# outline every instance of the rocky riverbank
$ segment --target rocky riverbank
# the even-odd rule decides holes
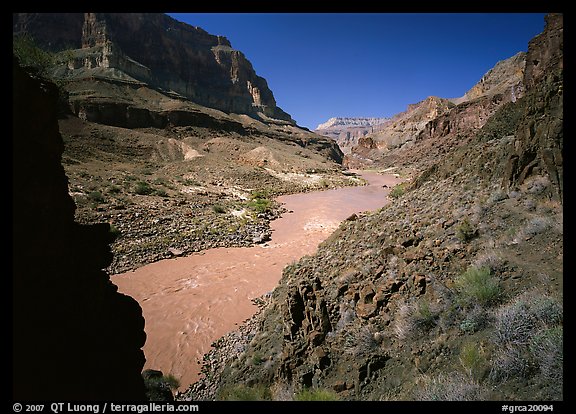
[[[187,255],[196,252],[218,247],[243,247],[267,242],[271,236],[269,223],[286,211],[274,198],[278,195],[363,184],[362,180],[353,176],[333,173],[329,174],[293,174],[291,182],[277,180],[254,182],[250,183],[253,190],[216,182],[204,184],[190,180],[180,181],[146,177],[129,180],[116,178],[109,180],[105,192],[71,192],[79,206],[76,213],[77,221],[84,223],[107,222],[111,224],[111,231],[118,236],[112,246],[114,257],[113,262],[107,270],[112,274],[122,273],[162,259]],[[150,194],[131,194],[134,184],[148,190]],[[77,175],[71,176],[78,179],[72,186],[85,188],[91,185],[80,184],[83,179]]]

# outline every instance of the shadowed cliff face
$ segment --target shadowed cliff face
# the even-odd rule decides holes
[[[526,69],[524,77],[527,93],[523,116],[516,131],[516,140],[511,144],[502,186],[511,187],[522,184],[528,176],[546,172],[555,188],[554,197],[562,202],[563,193],[563,14],[553,14],[546,17],[546,30],[531,40],[526,60]]]
[[[144,322],[140,306],[130,297],[117,293],[117,289],[103,270],[112,260],[109,244],[112,240],[108,224],[80,225],[74,222],[75,205],[68,193],[68,181],[60,162],[63,146],[57,123],[57,89],[53,84],[31,77],[19,67],[15,58],[13,68],[13,399],[20,400],[130,400],[146,399],[141,372],[145,360],[141,348],[145,343]]]

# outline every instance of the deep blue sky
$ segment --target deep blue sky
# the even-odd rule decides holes
[[[400,13],[168,13],[173,18],[204,29],[211,34],[227,36],[234,48],[244,53],[258,74],[266,79],[278,105],[292,116],[299,125],[314,129],[319,124],[334,116],[369,117],[388,117],[405,110],[408,104],[418,102],[432,95],[447,98],[460,97],[500,60],[508,58],[520,51],[527,51],[528,41],[544,29],[544,14],[540,13]]]

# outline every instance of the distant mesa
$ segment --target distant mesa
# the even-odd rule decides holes
[[[323,123],[319,124],[314,132],[333,139],[337,142],[344,154],[349,153],[352,147],[357,145],[359,139],[377,130],[378,126],[385,124],[390,121],[390,118],[364,117],[334,117]]]
[[[389,118],[363,117],[333,117],[326,122],[318,125],[316,130],[320,130],[335,127],[368,127],[378,125],[389,121]]]

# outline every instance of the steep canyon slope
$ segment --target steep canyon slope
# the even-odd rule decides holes
[[[460,142],[457,134],[446,134],[443,151],[420,152],[420,158],[402,158],[403,162],[417,172],[411,182],[405,183],[394,202],[375,213],[344,223],[313,255],[287,267],[278,288],[262,302],[262,312],[237,331],[221,339],[205,360],[205,379],[193,385],[181,399],[228,399],[241,398],[291,400],[305,391],[319,397],[346,400],[563,400],[563,15],[548,14],[544,31],[529,43],[522,80],[524,95],[512,100],[510,91],[472,98],[465,103],[444,102],[447,112],[441,116],[452,132],[456,120],[449,113],[465,113],[468,105],[490,106],[494,99],[507,101],[487,111],[483,122],[459,130],[468,137]]]
[[[65,145],[63,163],[70,181],[69,190],[77,206],[76,219],[83,223],[109,222],[119,236],[113,245],[114,258],[109,270],[118,273],[158,260],[218,246],[247,246],[266,239],[269,235],[268,222],[280,212],[272,200],[274,195],[344,185],[355,185],[359,182],[341,174],[343,154],[334,141],[297,126],[290,116],[277,107],[272,92],[241,52],[233,49],[227,39],[156,13],[21,13],[13,15],[13,34],[17,47],[31,38],[49,57],[44,72],[58,84],[63,94],[59,123]]]
[[[391,122],[383,125],[374,132],[363,137],[347,156],[345,162],[349,166],[369,165],[374,166],[385,166],[405,164],[424,166],[426,160],[434,159],[426,155],[431,152],[437,156],[444,156],[448,146],[460,145],[481,128],[500,106],[510,102],[514,102],[524,94],[523,74],[526,63],[526,53],[520,52],[510,58],[499,62],[481,78],[482,79],[460,98],[447,99],[431,96],[420,102],[409,106],[407,110],[392,117]]]

